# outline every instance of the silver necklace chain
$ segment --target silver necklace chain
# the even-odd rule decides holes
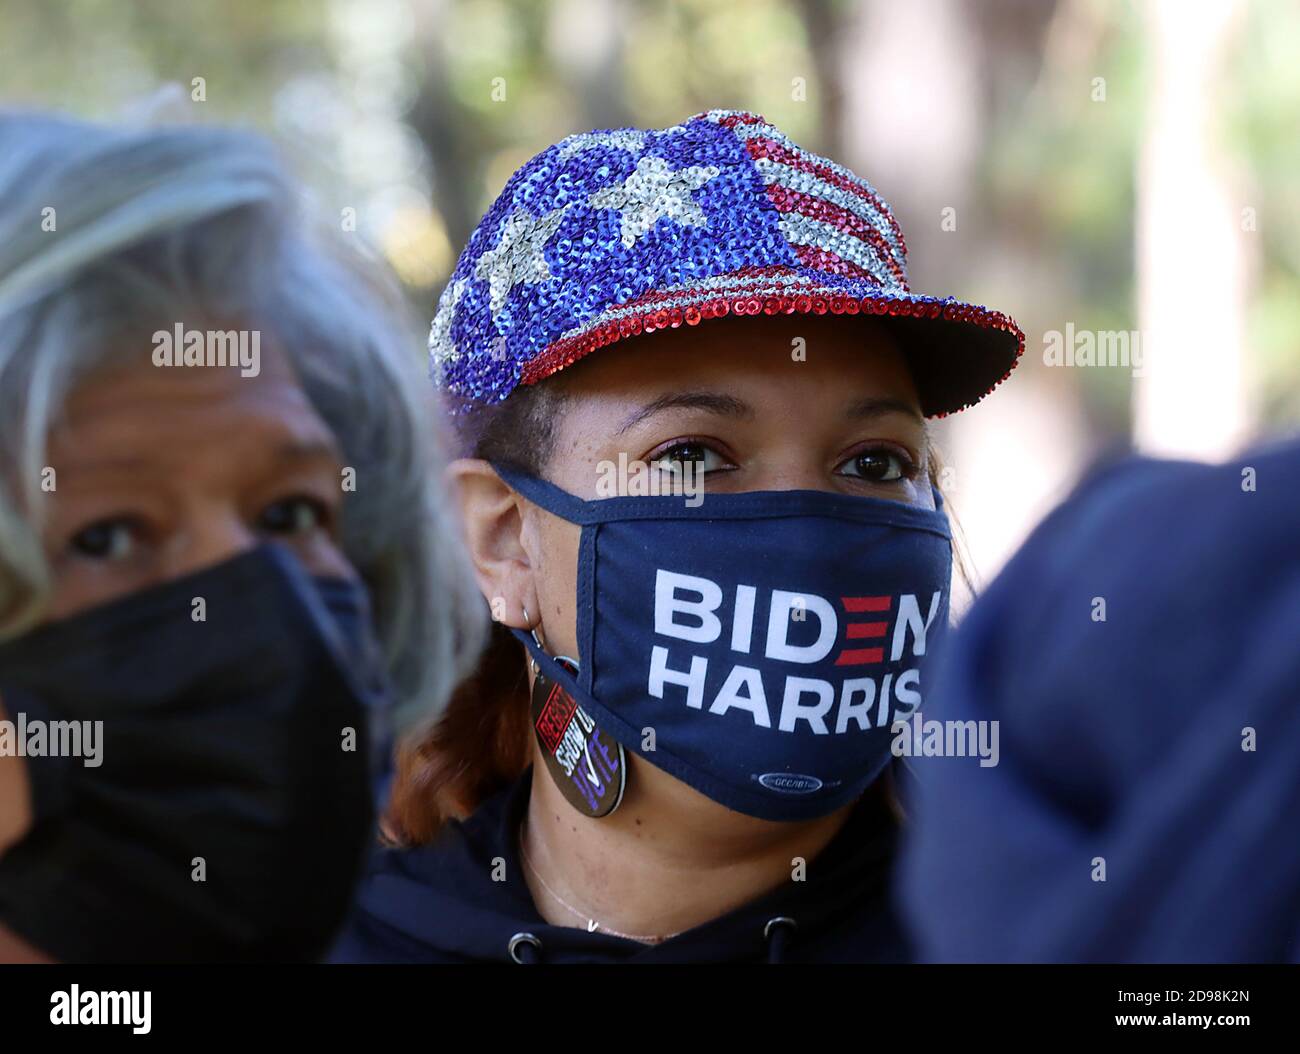
[[[521,858],[525,866],[534,876],[550,896],[565,909],[578,918],[584,920],[588,932],[600,931],[610,935],[649,944],[657,944],[680,935],[676,933],[664,935],[635,935],[621,932],[603,924],[588,913],[580,910],[569,903],[550,886],[529,858],[525,847],[527,828],[526,820],[521,826],[519,845]]]

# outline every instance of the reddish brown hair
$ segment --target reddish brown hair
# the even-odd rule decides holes
[[[526,669],[522,648],[504,625],[493,622],[489,642],[473,675],[456,688],[440,721],[418,737],[399,746],[392,792],[383,823],[385,837],[398,844],[423,844],[433,839],[446,821],[470,814],[480,803],[521,776],[530,762],[532,738]],[[563,378],[556,376],[539,385],[520,387],[504,403],[470,408],[452,418],[461,455],[507,464],[530,475],[541,475],[554,446],[557,418],[565,401]]]

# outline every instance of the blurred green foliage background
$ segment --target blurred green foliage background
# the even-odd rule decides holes
[[[1148,6],[1127,0],[921,0],[908,4],[814,0],[556,0],[230,0],[217,4],[166,0],[0,0],[0,104],[57,108],[103,119],[138,117],[152,107],[184,119],[254,125],[280,142],[324,215],[356,209],[357,232],[389,260],[426,318],[473,224],[520,162],[566,134],[597,127],[669,125],[706,108],[731,107],[759,111],[804,145],[842,159],[871,180],[895,207],[910,245],[914,288],[964,296],[1009,310],[1029,334],[1024,369],[1083,425],[1080,458],[1130,436],[1132,377],[1123,369],[1048,371],[1042,365],[1043,334],[1070,321],[1081,328],[1138,329],[1137,192],[1153,71]],[[1248,285],[1242,319],[1252,429],[1263,433],[1300,423],[1300,60],[1300,6],[1288,0],[1244,0],[1236,6],[1211,83],[1213,165],[1256,226],[1241,236]],[[1187,312],[1219,292],[1210,284],[1187,289]],[[956,230],[942,225],[943,208],[956,209]]]

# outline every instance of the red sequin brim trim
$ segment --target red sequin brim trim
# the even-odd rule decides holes
[[[748,290],[743,296],[719,296],[682,307],[658,307],[648,303],[643,311],[631,313],[556,341],[523,368],[520,384],[532,385],[569,366],[598,349],[627,338],[728,316],[787,315],[803,314],[868,315],[962,323],[1006,335],[1007,351],[1014,342],[1014,355],[1005,371],[952,405],[927,411],[927,416],[941,418],[974,405],[1004,382],[1023,356],[1025,335],[1012,318],[1002,312],[954,300],[905,295],[850,296],[839,292],[790,294],[786,289],[766,291]]]

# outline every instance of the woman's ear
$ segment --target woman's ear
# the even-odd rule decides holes
[[[523,499],[506,484],[486,460],[464,458],[450,462],[448,474],[459,501],[466,543],[480,589],[490,605],[493,619],[508,626],[527,629],[524,618],[525,607],[535,622],[538,612],[532,564],[523,543]]]

